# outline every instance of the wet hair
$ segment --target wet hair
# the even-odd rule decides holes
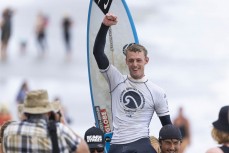
[[[146,48],[143,46],[139,44],[133,43],[129,43],[131,44],[126,44],[123,48],[123,54],[126,56],[127,51],[132,52],[144,52],[144,55],[147,56],[148,52]]]
[[[229,141],[229,133],[224,132],[219,130],[215,128],[213,128],[211,132],[211,134],[214,140],[218,142],[218,144],[228,143]]]

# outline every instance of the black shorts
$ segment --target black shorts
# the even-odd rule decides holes
[[[126,144],[111,144],[110,147],[109,153],[156,153],[155,149],[152,146],[150,142],[149,138],[144,138],[140,139],[134,142]]]

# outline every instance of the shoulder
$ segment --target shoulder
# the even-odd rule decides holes
[[[223,152],[220,148],[216,147],[212,148],[211,148],[206,151],[206,153],[223,153]]]
[[[72,138],[76,138],[79,136],[76,136],[75,132],[69,127],[63,124],[58,122],[57,124],[56,122],[57,127],[58,131],[59,129],[60,135],[65,136],[63,135],[67,136],[71,136]]]
[[[146,84],[149,88],[150,91],[158,94],[163,94],[164,96],[165,92],[164,89],[152,82],[148,80],[146,83]]]
[[[1,128],[0,133],[0,134],[3,139],[3,136],[17,133],[18,130],[20,125],[21,125],[19,121],[8,121],[4,123]]]

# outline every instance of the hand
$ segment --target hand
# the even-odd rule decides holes
[[[107,26],[109,26],[116,25],[118,21],[117,20],[117,16],[116,16],[111,13],[107,13],[104,18],[103,20],[103,24]]]

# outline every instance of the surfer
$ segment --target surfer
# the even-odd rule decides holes
[[[156,153],[151,144],[149,138],[149,127],[151,119],[155,110],[160,120],[162,125],[172,124],[171,122],[167,100],[164,90],[151,82],[148,79],[144,72],[145,65],[149,62],[149,58],[147,55],[147,51],[143,45],[132,43],[124,46],[123,51],[126,57],[126,63],[129,69],[129,75],[122,75],[117,68],[112,65],[109,61],[107,57],[104,52],[105,45],[107,32],[110,26],[116,25],[118,21],[116,16],[110,13],[107,13],[104,18],[98,33],[96,37],[93,52],[95,59],[100,70],[102,74],[105,78],[109,85],[112,102],[113,131],[109,153],[115,153],[120,152],[125,153],[130,152],[143,153],[148,152],[152,153]]]

